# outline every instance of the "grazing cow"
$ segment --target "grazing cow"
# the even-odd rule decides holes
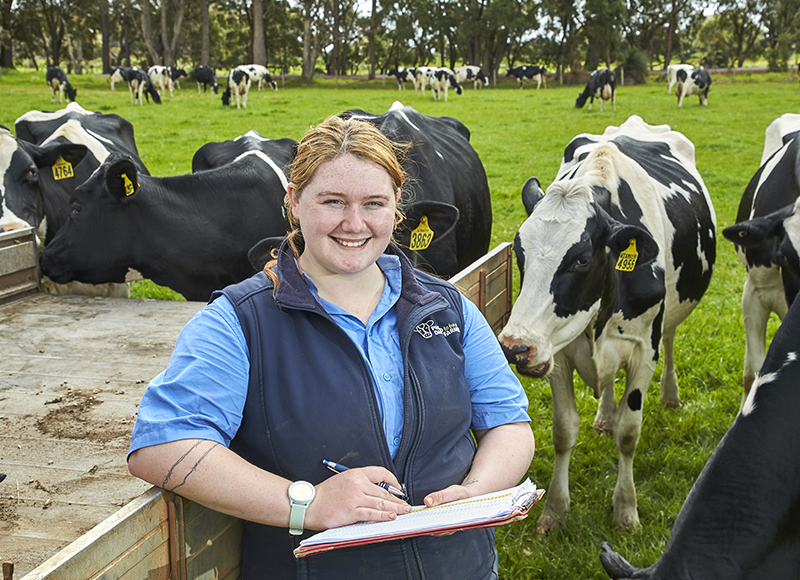
[[[800,288],[800,274],[792,266],[792,258],[796,257],[800,248],[800,230],[797,226],[795,203],[800,196],[800,114],[785,114],[774,121],[767,127],[761,166],[747,185],[739,205],[735,225],[723,229],[723,235],[735,244],[738,257],[747,269],[742,298],[742,313],[745,330],[745,350],[743,376],[743,403],[766,354],[766,335],[768,319],[774,311],[782,320]]]
[[[262,136],[254,129],[245,134],[224,142],[211,142],[201,146],[192,158],[192,172],[204,171],[224,166],[230,163],[243,154],[252,151],[260,151],[265,154],[270,163],[275,163],[276,168],[282,172],[290,165],[297,142],[289,138],[277,139],[273,140]]]
[[[193,174],[163,178],[156,178],[141,174],[130,158],[112,153],[93,176],[76,189],[70,201],[71,217],[41,254],[40,264],[44,273],[60,283],[75,279],[91,283],[122,281],[129,268],[139,271],[143,276],[184,295],[189,300],[208,300],[211,292],[251,276],[255,271],[247,259],[247,251],[263,237],[284,234],[289,226],[281,210],[286,192],[286,179],[277,164],[260,151],[250,151],[225,166]]]
[[[615,111],[616,79],[615,71],[608,69],[593,71],[587,84],[583,92],[578,97],[576,101],[576,108],[582,108],[588,98],[590,102],[588,109],[591,110],[595,98],[600,99],[601,105],[601,112],[605,112],[605,101],[610,100],[612,104],[612,110]]]
[[[111,69],[109,77],[111,90],[115,92],[115,84],[123,82],[128,83],[130,82],[132,67],[111,67]]]
[[[395,235],[397,242],[415,266],[443,277],[451,277],[488,252],[492,225],[490,193],[484,168],[478,155],[469,143],[470,132],[460,121],[451,117],[431,117],[420,113],[411,107],[395,103],[388,112],[378,115],[359,110],[352,110],[342,113],[343,117],[358,117],[371,123],[388,137],[414,145],[403,164],[410,177],[410,196],[402,202],[400,208],[406,216]],[[263,266],[267,256],[264,249],[260,259],[251,259],[257,267]]]
[[[180,81],[189,78],[185,70],[181,68],[169,67],[169,73],[173,88],[180,89]]]
[[[151,83],[161,96],[165,95],[168,90],[171,98],[173,95],[173,86],[169,67],[157,65],[154,65],[149,68],[147,72]]]
[[[195,76],[198,88],[198,94],[200,94],[202,84],[203,92],[209,87],[213,88],[214,94],[218,94],[218,83],[216,78],[216,74],[212,68],[200,65],[195,68]]]
[[[523,84],[525,79],[537,80],[537,91],[543,83],[546,88],[546,71],[544,67],[540,66],[520,66],[518,67],[512,68],[507,71],[507,76],[515,77],[520,82],[520,89],[523,89]]]
[[[236,101],[237,109],[242,108],[247,108],[247,97],[251,84],[250,76],[247,72],[237,69],[232,69],[228,75],[226,91],[222,94],[222,103],[226,106],[230,104],[232,93]]]
[[[419,90],[421,90],[422,95],[425,96],[425,89],[429,82],[429,72],[434,68],[425,66],[415,67],[414,79],[415,91],[415,95],[417,95]]]
[[[668,91],[668,95],[671,94],[672,88],[678,83],[677,74],[679,70],[683,70],[688,72],[693,70],[694,66],[689,64],[672,64],[667,67]]]
[[[456,82],[462,85],[469,81],[473,81],[474,88],[476,89],[480,88],[484,85],[489,85],[489,78],[484,74],[479,66],[468,65],[455,68],[454,71]]]
[[[459,96],[464,93],[461,85],[456,81],[455,76],[452,70],[444,67],[429,69],[428,73],[428,81],[435,100],[441,100],[442,94],[444,95],[444,101],[448,101],[448,89],[453,88]]]
[[[138,104],[143,106],[143,96],[149,101],[151,97],[154,103],[161,104],[160,95],[153,85],[147,72],[138,68],[133,68],[130,74],[129,89],[130,89],[132,105]]]
[[[277,83],[272,78],[268,71],[267,67],[255,64],[251,64],[249,65],[239,65],[236,69],[244,71],[249,75],[251,83],[258,81],[258,90],[261,91],[263,84],[267,84],[271,87],[273,91],[277,91]]]
[[[400,67],[402,68],[393,68],[387,72],[387,76],[395,76],[398,83],[398,90],[405,90],[405,83],[410,83],[415,84],[416,74],[416,69],[412,67],[410,68]]]
[[[800,424],[797,420],[800,409],[800,315],[800,304],[795,302],[777,331],[752,389],[742,410],[709,459],[688,495],[676,519],[664,553],[656,563],[645,569],[636,569],[604,542],[601,547],[601,563],[612,579],[674,580],[736,579],[741,580],[796,580],[800,575]]]
[[[692,94],[697,94],[701,105],[707,106],[707,96],[712,81],[708,71],[701,66],[690,71],[682,70],[678,70],[676,74],[677,81],[676,92],[678,100],[678,106],[681,107],[685,97]]]
[[[620,527],[636,527],[639,522],[633,474],[633,458],[641,429],[644,400],[663,345],[664,361],[661,379],[661,400],[668,407],[679,407],[680,401],[672,348],[677,326],[690,314],[709,286],[715,259],[715,215],[708,192],[694,164],[694,147],[687,138],[665,125],[651,126],[635,115],[619,127],[608,127],[602,135],[580,134],[568,144],[556,179],[544,196],[535,177],[523,187],[523,201],[529,216],[517,233],[514,246],[521,277],[521,289],[507,324],[498,337],[510,362],[524,375],[540,378],[549,375],[553,402],[554,470],[544,509],[536,527],[539,534],[554,529],[567,513],[570,502],[568,475],[570,454],[577,440],[580,420],[574,397],[573,370],[577,372],[599,399],[594,428],[613,432],[619,455],[619,475],[613,495],[613,523]],[[616,375],[623,367],[626,371],[626,387],[617,407],[614,388]]]
[[[60,105],[64,100],[64,92],[66,91],[68,100],[74,102],[76,97],[77,91],[69,82],[66,74],[59,66],[53,66],[47,68],[46,77],[46,81],[51,90],[52,97],[50,103],[55,103],[57,98]]]

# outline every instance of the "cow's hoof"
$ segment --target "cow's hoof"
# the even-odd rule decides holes
[[[596,420],[593,424],[593,428],[599,435],[604,436],[609,436],[613,434],[613,427],[612,422],[604,419],[600,420]]]
[[[634,513],[633,515],[627,514],[622,516],[618,521],[616,517],[614,522],[616,526],[619,531],[633,531],[637,530],[640,526],[638,515]]]
[[[536,532],[536,537],[540,538],[546,535],[550,532],[556,530],[558,527],[558,521],[551,516],[542,515],[539,519],[537,523]]]
[[[676,398],[668,398],[670,399],[666,399],[662,400],[662,404],[667,408],[671,408],[676,409],[680,408],[682,406],[680,400]]]

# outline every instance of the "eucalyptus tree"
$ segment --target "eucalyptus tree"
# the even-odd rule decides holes
[[[565,68],[571,66],[574,61],[579,58],[579,33],[581,25],[579,19],[579,12],[582,8],[582,3],[571,0],[542,0],[541,5],[543,36],[549,46],[549,58],[556,66],[560,81],[563,81],[563,75]]]
[[[785,71],[792,55],[796,52],[800,38],[800,0],[775,0],[765,4],[762,19],[766,49],[765,53],[770,71]]]
[[[745,60],[758,55],[763,46],[763,32],[761,24],[761,17],[764,6],[763,0],[721,0],[719,7],[719,14],[718,21],[720,33],[720,40],[726,45],[733,64],[742,67]]]
[[[583,34],[586,40],[586,47],[585,70],[594,70],[598,67],[601,61],[605,62],[607,68],[610,68],[615,58],[621,42],[621,32],[626,12],[625,0],[585,0],[583,4],[582,22]]]

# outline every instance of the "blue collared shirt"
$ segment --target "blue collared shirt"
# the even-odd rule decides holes
[[[180,334],[167,368],[153,379],[144,394],[132,436],[130,453],[140,448],[182,439],[209,439],[228,446],[240,426],[249,380],[249,352],[237,315],[227,297],[221,296],[198,312]],[[394,458],[401,440],[403,428],[403,364],[397,329],[395,305],[400,295],[401,275],[399,260],[396,256],[384,255],[377,261],[386,278],[384,291],[366,326],[360,319],[319,297],[319,301],[358,347],[371,372],[389,450]],[[464,308],[464,324],[462,343],[465,354],[465,372],[470,388],[472,407],[472,429],[482,430],[508,423],[528,421],[526,395],[519,381],[511,370],[490,327],[475,305],[462,297]]]

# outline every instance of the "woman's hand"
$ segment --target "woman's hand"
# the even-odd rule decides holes
[[[304,528],[314,530],[322,530],[363,521],[385,521],[394,520],[397,516],[411,512],[411,505],[375,484],[384,482],[398,489],[402,487],[390,471],[377,465],[361,468],[353,468],[332,476],[316,486],[317,495],[307,509]]]

